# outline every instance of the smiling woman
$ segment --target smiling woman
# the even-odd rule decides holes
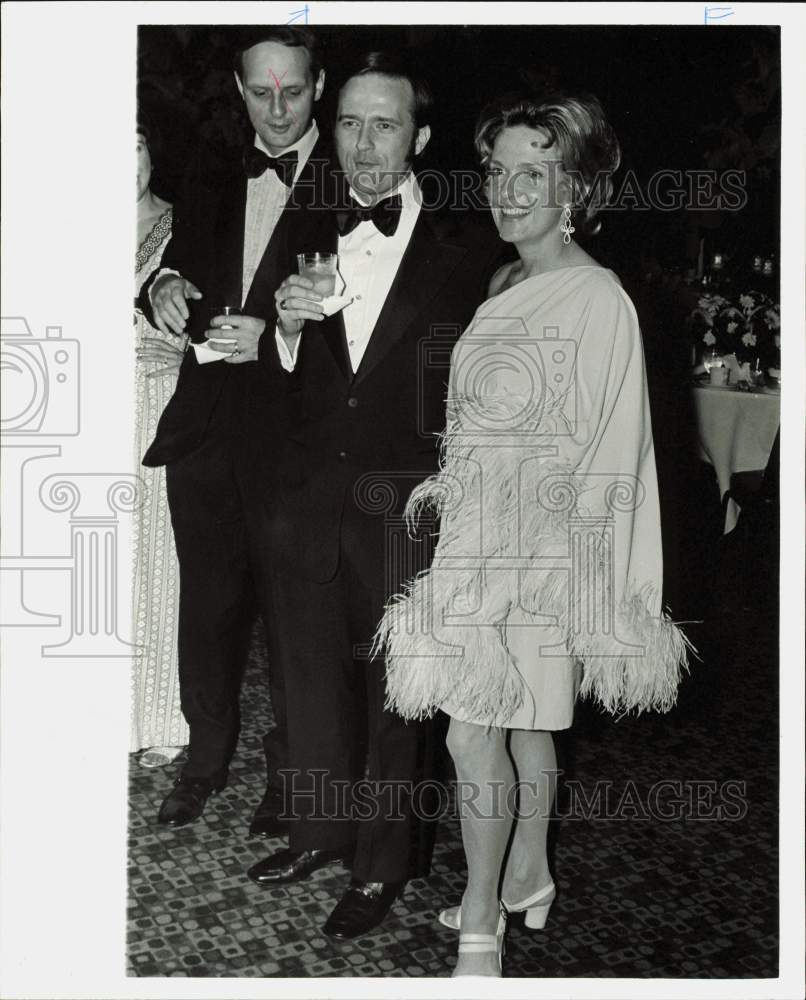
[[[612,193],[612,176],[620,164],[620,146],[597,99],[589,97],[563,97],[537,105],[529,100],[509,100],[495,103],[483,111],[476,133],[476,147],[485,169],[491,205],[496,223],[533,216],[533,226],[542,226],[549,230],[556,227],[561,213],[566,213],[569,225],[591,234],[601,228],[597,215]]]
[[[460,931],[456,975],[501,976],[503,943],[508,914],[523,912],[529,928],[543,928],[556,893],[545,848],[557,772],[552,732],[571,727],[577,695],[593,696],[608,712],[671,708],[686,658],[686,639],[660,609],[662,566],[658,492],[644,364],[636,312],[617,279],[573,241],[572,216],[592,225],[601,195],[594,184],[618,165],[618,144],[596,100],[563,99],[545,104],[509,98],[482,116],[475,138],[487,175],[492,214],[501,239],[514,245],[519,259],[496,272],[485,301],[452,352],[441,469],[412,492],[405,511],[412,520],[429,508],[442,519],[433,564],[388,604],[377,642],[386,652],[389,705],[408,719],[443,710],[451,719],[447,742],[461,787],[474,792],[472,803],[460,808],[469,879],[462,903],[440,913],[440,923]]]

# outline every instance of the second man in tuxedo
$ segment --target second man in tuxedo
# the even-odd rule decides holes
[[[273,292],[283,272],[287,240],[314,202],[327,158],[312,113],[325,85],[314,34],[305,28],[280,27],[250,30],[236,56],[236,80],[254,131],[245,150],[219,160],[209,153],[202,156],[175,208],[173,235],[162,258],[162,269],[145,284],[139,301],[147,316],[165,332],[190,332],[192,340],[236,337],[238,342],[211,344],[223,360],[200,364],[191,348],[183,361],[176,392],[166,408],[143,464],[165,465],[168,496],[180,567],[179,676],[182,709],[190,728],[188,760],[159,813],[159,823],[177,828],[199,818],[210,795],[224,785],[238,734],[240,683],[256,609],[262,610],[271,654],[274,637],[266,580],[270,570],[270,554],[255,541],[253,497],[272,489],[274,456],[256,485],[242,447],[245,436],[258,433],[273,457],[284,437],[284,393],[275,385],[262,427],[249,426],[248,388],[258,372],[257,342],[270,317],[273,329]],[[279,790],[272,781],[251,825],[252,834],[278,834]],[[267,757],[274,768],[284,763],[285,735],[278,730],[266,740]],[[222,316],[224,304],[241,314]]]
[[[430,139],[431,91],[400,56],[377,52],[367,56],[340,91],[333,143],[349,194],[342,211],[321,212],[321,224],[297,250],[336,252],[350,305],[327,319],[310,281],[293,274],[276,291],[277,331],[263,334],[259,350],[267,387],[279,368],[290,374],[291,414],[277,497],[266,506],[276,570],[274,601],[288,735],[287,807],[291,815],[289,846],[251,868],[249,877],[263,885],[300,880],[319,867],[342,860],[352,867],[352,880],[323,928],[333,938],[353,938],[378,925],[412,871],[413,811],[412,792],[427,741],[423,728],[385,710],[384,662],[369,655],[386,600],[429,562],[434,537],[409,538],[400,517],[411,489],[438,467],[438,433],[444,429],[448,365],[451,347],[485,295],[493,264],[494,240],[456,213],[427,211],[412,166]]]

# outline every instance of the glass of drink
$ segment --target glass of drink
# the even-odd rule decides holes
[[[209,319],[215,316],[232,316],[241,315],[241,309],[236,306],[217,304],[210,307],[210,312]],[[226,331],[234,329],[230,324],[222,323],[216,330],[216,335],[208,337],[209,341],[214,343],[229,344],[234,344],[237,342],[227,338]]]
[[[311,252],[298,254],[297,258],[299,274],[313,282],[315,291],[325,297],[334,295],[336,287],[336,278],[338,271],[338,253]]]
[[[213,308],[212,315],[234,316],[242,314],[239,307],[228,305],[219,305],[214,307]],[[218,329],[223,330],[228,330],[234,328],[230,325],[226,324],[222,324]]]

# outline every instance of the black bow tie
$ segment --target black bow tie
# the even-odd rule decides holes
[[[285,186],[289,188],[293,186],[298,159],[298,155],[296,151],[285,153],[276,158],[272,158],[256,147],[252,146],[244,151],[244,170],[249,178],[258,178],[268,169],[272,169]]]
[[[398,226],[402,205],[401,195],[397,194],[377,203],[372,208],[361,205],[352,198],[350,206],[347,210],[338,211],[336,216],[339,235],[344,236],[353,231],[361,222],[372,221],[380,233],[387,237],[394,235]]]

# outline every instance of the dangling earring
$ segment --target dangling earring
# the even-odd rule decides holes
[[[562,216],[562,220],[560,225],[560,229],[563,234],[563,243],[566,245],[570,244],[571,240],[571,235],[576,231],[571,222],[571,218],[572,214],[570,205],[566,204],[563,209]]]

